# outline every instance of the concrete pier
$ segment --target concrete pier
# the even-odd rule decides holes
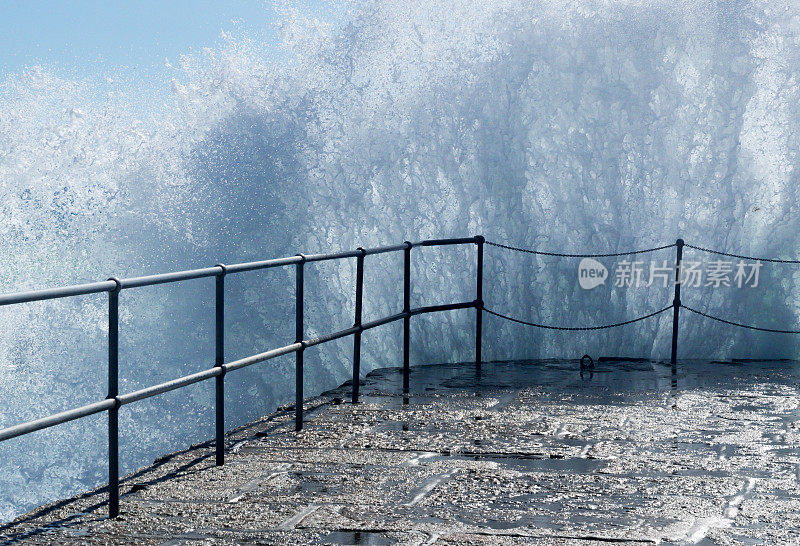
[[[605,361],[580,374],[578,361],[501,362],[485,364],[480,377],[469,364],[412,368],[410,397],[398,396],[403,380],[397,370],[379,370],[366,378],[359,405],[348,404],[348,387],[308,400],[305,431],[295,433],[292,408],[285,408],[229,434],[226,466],[214,467],[213,445],[203,445],[159,459],[151,466],[123,480],[120,519],[107,520],[102,490],[41,508],[0,529],[4,541],[37,544],[590,544],[626,543],[707,544],[790,544],[800,537],[800,421],[797,386],[800,375],[797,362],[683,362],[676,371],[663,362]]]

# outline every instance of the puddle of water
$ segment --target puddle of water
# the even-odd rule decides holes
[[[547,359],[531,361],[506,361],[484,362],[480,376],[476,374],[473,363],[451,363],[411,367],[411,404],[418,400],[414,393],[437,392],[473,390],[477,393],[536,386],[564,388],[591,392],[601,386],[615,392],[670,391],[675,380],[678,390],[712,386],[716,388],[725,387],[737,389],[749,383],[760,382],[771,384],[793,384],[800,376],[800,364],[796,361],[740,361],[722,362],[695,360],[680,361],[673,375],[670,363],[634,358],[604,358],[597,361],[594,370],[594,377],[590,380],[580,378],[579,361]],[[402,370],[398,368],[375,370],[366,377],[364,395],[372,388],[379,387],[382,391],[401,392],[392,388],[402,384]]]
[[[530,472],[546,472],[575,473],[591,473],[600,470],[607,462],[598,459],[576,458],[539,458],[497,457],[470,456],[473,460],[477,460],[493,462],[514,470]]]
[[[359,397],[360,404],[370,404],[379,406],[382,409],[404,409],[411,405],[423,405],[430,404],[438,400],[434,397],[421,395],[414,395],[410,397],[406,397],[390,395],[375,394],[364,395]],[[381,384],[381,388],[385,388],[385,385]]]
[[[600,470],[607,462],[599,459],[550,457],[534,455],[527,456],[523,455],[511,455],[492,453],[460,453],[456,455],[438,455],[427,459],[431,461],[438,461],[467,460],[492,462],[509,469],[526,472],[554,472],[567,473],[591,473]]]
[[[391,431],[396,432],[405,432],[409,431],[409,426],[408,422],[392,421],[384,421],[373,428],[372,431],[375,432]]]
[[[370,545],[379,546],[396,544],[397,543],[385,534],[371,531],[332,531],[322,536],[317,543],[322,544],[351,545]]]
[[[303,481],[298,485],[298,490],[303,493],[326,493],[329,489],[327,485],[321,482],[317,481]]]

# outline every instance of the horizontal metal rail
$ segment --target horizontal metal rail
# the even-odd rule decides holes
[[[408,243],[402,243],[404,244],[389,246],[381,247],[366,249],[364,249],[364,255],[373,255],[404,250],[408,245]]]
[[[197,383],[216,376],[223,374],[223,369],[217,366],[205,370],[163,383],[142,389],[126,394],[117,396],[120,406],[149,398],[175,390],[182,387]]]
[[[298,351],[302,349],[302,345],[299,343],[295,343],[290,345],[267,351],[231,362],[222,366],[225,370],[227,372],[239,369]]]
[[[107,292],[116,288],[116,282],[112,281],[104,281],[58,288],[37,290],[22,292],[0,295],[0,306],[53,299],[57,299],[97,293]]]
[[[228,265],[216,265],[212,267],[136,277],[119,279],[119,287],[114,280],[102,281],[57,288],[34,290],[0,295],[0,306],[106,292],[118,289],[128,289],[216,276],[222,274],[227,274],[294,265],[303,261],[308,262],[323,261],[386,253],[404,250],[410,246],[437,246],[476,243],[478,238],[435,239],[403,244],[323,254],[300,255],[289,257]]]
[[[226,273],[235,273],[265,269],[297,264],[303,261],[303,259],[300,255],[291,257],[252,262],[230,265],[226,265]]]
[[[220,265],[214,267],[161,274],[124,279],[120,279],[120,289],[124,289],[149,286],[168,283],[216,276],[221,274],[224,270]]]
[[[45,417],[16,425],[0,430],[0,441],[6,440],[78,419],[112,409],[116,404],[115,399],[105,399],[105,400],[65,411]]]
[[[419,246],[423,247],[436,246],[457,245],[473,243],[478,243],[478,237],[471,237],[467,238],[455,238],[435,239],[425,240],[413,243],[411,244],[414,246]]]
[[[304,348],[317,345],[352,335],[359,331],[359,328],[355,326],[347,329],[302,341],[301,343]]]
[[[345,251],[337,253],[329,254],[319,254],[303,255],[306,262],[311,262],[331,260],[342,259],[346,258],[357,257],[364,253],[359,250],[354,250],[352,251]]]
[[[478,302],[474,301],[466,302],[428,306],[412,309],[410,313],[411,317],[416,315],[454,310],[463,309],[474,308],[478,306]]]
[[[401,312],[396,314],[385,317],[381,319],[377,319],[372,321],[366,322],[362,324],[362,330],[366,331],[379,326],[400,320],[406,317],[407,313]]]

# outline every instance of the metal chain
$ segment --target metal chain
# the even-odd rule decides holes
[[[660,314],[670,309],[673,309],[673,304],[662,309],[641,317],[618,323],[606,325],[586,327],[566,327],[547,325],[530,322],[517,319],[498,313],[483,307],[483,311],[495,316],[514,322],[525,325],[546,329],[568,331],[584,331],[606,329],[626,325],[647,319]]]
[[[800,264],[800,260],[771,259],[769,258],[759,258],[748,256],[733,254],[688,244],[683,246],[701,251],[745,260],[765,262],[793,264]]]
[[[681,307],[689,311],[704,317],[723,323],[748,329],[766,332],[792,334],[800,334],[800,330],[784,330],[765,328],[742,324],[727,320],[707,314],[682,304]]]
[[[622,256],[646,253],[652,252],[677,246],[675,243],[648,249],[638,250],[625,252],[598,254],[576,254],[556,253],[531,250],[488,241],[485,244],[509,250],[538,255],[561,257],[584,258],[597,258]]]

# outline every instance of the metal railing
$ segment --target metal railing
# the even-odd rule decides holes
[[[231,265],[219,264],[213,267],[125,279],[111,278],[107,281],[57,288],[0,295],[0,306],[108,292],[108,396],[103,400],[0,430],[0,442],[102,412],[108,412],[108,472],[109,514],[112,519],[119,515],[119,446],[118,411],[121,406],[149,398],[215,377],[215,463],[220,467],[225,461],[224,378],[228,372],[266,361],[287,354],[296,353],[295,429],[301,431],[303,424],[303,355],[306,348],[352,335],[354,340],[352,402],[357,404],[359,392],[361,336],[364,331],[403,319],[403,393],[409,393],[410,359],[410,320],[412,316],[451,310],[476,308],[476,324],[475,361],[479,370],[481,365],[481,351],[483,260],[484,237],[477,236],[466,238],[438,239],[388,246],[326,254],[298,255],[291,257]],[[126,289],[178,282],[215,276],[215,365],[211,368],[129,393],[120,394],[118,382],[119,358],[119,293]],[[295,342],[291,344],[230,362],[224,362],[225,290],[225,277],[230,274],[294,265],[296,272]],[[477,250],[476,299],[471,301],[411,308],[411,251],[413,247],[476,244]],[[347,329],[305,340],[303,315],[304,267],[305,263],[356,258],[356,292],[354,325]],[[404,255],[403,312],[362,323],[364,261],[366,256],[401,251]]]
[[[690,309],[681,303],[681,272],[684,246],[709,251],[700,247],[694,247],[685,244],[683,239],[679,238],[675,243],[663,245],[651,248],[619,252],[597,254],[548,252],[521,248],[493,242],[485,242],[489,245],[513,251],[545,256],[573,258],[592,258],[626,256],[648,253],[676,247],[676,258],[674,272],[674,296],[671,304],[657,311],[635,318],[612,324],[579,327],[546,325],[518,319],[488,309],[481,305],[481,314],[484,311],[491,315],[510,321],[538,328],[568,331],[585,331],[607,329],[631,324],[657,316],[672,309],[673,313],[671,344],[671,367],[675,368],[677,361],[679,316],[680,307]]]
[[[615,323],[590,326],[571,326],[544,324],[512,317],[488,308],[481,301],[479,321],[483,312],[511,322],[542,329],[565,331],[592,331],[618,327],[635,323],[655,317],[672,309],[673,313],[670,360],[674,375],[677,359],[679,319],[679,312],[681,307],[694,314],[728,325],[761,332],[788,334],[800,334],[800,330],[796,329],[772,328],[741,323],[709,314],[682,303],[681,296],[683,257],[684,247],[701,252],[756,262],[800,265],[800,260],[783,258],[768,258],[743,255],[692,245],[679,238],[674,243],[650,248],[619,252],[595,254],[549,252],[517,247],[490,241],[484,241],[488,245],[512,251],[542,256],[570,258],[594,258],[636,255],[674,248],[676,249],[676,255],[674,273],[674,296],[671,304],[653,312],[634,318]]]
[[[481,338],[483,313],[528,326],[553,330],[584,331],[619,327],[651,318],[672,310],[671,362],[674,374],[677,357],[680,308],[729,325],[767,332],[800,334],[800,330],[775,329],[743,324],[704,313],[681,303],[681,273],[684,247],[703,252],[738,258],[787,264],[800,264],[800,260],[749,257],[686,244],[680,238],[674,243],[646,249],[602,254],[567,254],[526,249],[488,241],[481,236],[464,238],[438,239],[388,246],[326,254],[298,255],[291,257],[230,265],[219,264],[215,267],[125,279],[110,278],[106,281],[59,288],[0,295],[0,306],[105,292],[109,294],[108,327],[108,397],[103,400],[0,430],[0,442],[101,412],[108,411],[109,515],[113,518],[119,515],[119,472],[118,411],[121,406],[158,395],[215,377],[215,453],[217,465],[223,465],[225,460],[224,393],[224,377],[229,372],[291,353],[296,357],[295,428],[300,431],[303,425],[303,356],[306,348],[353,335],[352,403],[358,403],[362,332],[403,319],[403,394],[409,394],[410,364],[410,318],[416,315],[461,309],[476,308],[475,365],[480,372],[482,360]],[[483,300],[483,262],[484,244],[513,251],[555,257],[608,257],[647,253],[676,247],[673,303],[657,311],[617,323],[592,326],[570,326],[541,324],[508,316],[486,307]],[[119,339],[119,292],[127,289],[202,278],[215,276],[215,364],[212,368],[125,394],[118,393]],[[230,274],[294,265],[296,272],[295,342],[291,344],[230,362],[224,362],[225,278]],[[472,301],[411,308],[411,251],[413,247],[476,244],[476,298]],[[304,267],[305,263],[356,258],[356,284],[354,322],[353,327],[306,340],[304,329]],[[400,251],[404,254],[403,311],[368,322],[362,322],[364,266],[366,256]]]

